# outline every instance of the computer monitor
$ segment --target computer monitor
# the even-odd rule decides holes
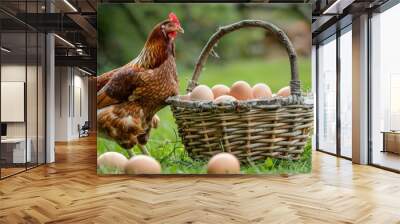
[[[3,137],[7,136],[7,124],[5,123],[1,123],[1,136]]]

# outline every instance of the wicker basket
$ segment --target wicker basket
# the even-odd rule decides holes
[[[181,100],[178,96],[170,98],[166,101],[170,104],[178,126],[178,130],[187,151],[192,158],[204,160],[222,151],[232,153],[242,162],[246,162],[264,160],[268,157],[296,160],[300,158],[313,124],[313,105],[305,103],[300,91],[300,83],[298,79],[298,72],[296,54],[292,44],[285,33],[274,25],[265,21],[251,20],[244,20],[221,28],[211,37],[201,53],[195,68],[192,79],[189,83],[187,90],[189,93],[195,87],[203,66],[214,46],[221,37],[236,30],[247,27],[260,27],[273,32],[284,45],[289,55],[291,70],[291,97],[275,97],[271,99],[229,102],[222,104],[216,104],[212,102]]]

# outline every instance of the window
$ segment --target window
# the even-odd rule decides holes
[[[336,36],[333,36],[319,46],[318,51],[318,101],[317,105],[318,115],[318,149],[324,151],[332,153],[336,153],[336,90]]]
[[[400,89],[400,66],[398,52],[400,52],[400,30],[396,28],[400,19],[400,5],[397,5],[379,14],[375,14],[371,19],[372,38],[371,58],[372,62],[371,79],[371,95],[370,99],[371,109],[370,113],[371,123],[370,129],[372,143],[371,154],[371,159],[373,164],[397,170],[400,170],[400,105],[399,101]]]
[[[351,26],[349,26],[343,30],[340,39],[340,145],[340,154],[345,157],[352,158],[352,37]]]
[[[351,24],[339,31],[340,36],[334,35],[321,42],[318,48],[318,67],[318,103],[317,107],[318,139],[318,150],[334,154],[350,159],[352,156],[352,27]]]

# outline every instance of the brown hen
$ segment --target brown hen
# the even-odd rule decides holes
[[[127,150],[129,155],[132,156],[132,149],[135,145],[139,146],[143,153],[148,154],[145,145],[148,140],[151,128],[157,125],[158,118],[154,117],[156,112],[166,106],[165,100],[170,96],[178,95],[178,83],[175,59],[175,52],[174,41],[178,32],[183,33],[179,20],[172,12],[167,20],[163,21],[154,27],[147,40],[144,47],[137,58],[124,66],[113,70],[98,77],[97,82],[98,93],[97,91],[98,126],[100,135],[105,136],[114,140],[125,149]]]

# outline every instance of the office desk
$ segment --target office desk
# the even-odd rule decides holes
[[[10,164],[8,163],[18,164],[22,163],[31,162],[31,147],[32,143],[30,138],[27,138],[27,139],[26,143],[24,138],[7,138],[5,139],[1,139],[1,159],[6,161],[4,162]],[[26,149],[26,152],[25,149],[25,145],[27,145]]]
[[[400,132],[398,131],[389,131],[385,132],[381,132],[383,133],[383,151],[381,152],[390,152],[398,154],[400,154]]]

